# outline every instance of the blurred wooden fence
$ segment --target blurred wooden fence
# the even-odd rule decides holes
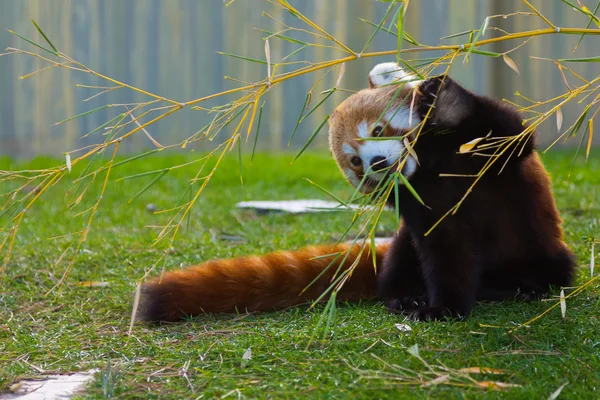
[[[185,101],[237,86],[227,76],[244,81],[255,81],[265,76],[265,66],[219,55],[217,51],[264,59],[264,35],[258,28],[278,32],[282,27],[268,16],[298,27],[299,20],[265,0],[237,0],[225,7],[229,0],[0,0],[0,49],[9,46],[31,48],[28,44],[9,34],[5,29],[11,29],[25,36],[41,40],[29,21],[30,16],[40,24],[60,50],[101,73],[144,89],[177,100]],[[110,102],[127,103],[140,100],[139,96],[122,89],[84,103],[84,99],[96,93],[90,89],[76,88],[74,84],[97,85],[103,83],[90,76],[52,69],[22,81],[17,78],[44,66],[39,60],[22,55],[0,56],[0,153],[26,157],[41,153],[55,155],[100,140],[92,137],[81,140],[81,136],[110,119],[116,112],[110,109],[55,127],[53,123]],[[512,55],[521,72],[519,76],[498,58],[491,59],[474,55],[466,65],[458,61],[452,71],[454,77],[475,91],[512,99],[516,90],[533,99],[542,100],[563,92],[565,88],[559,73],[552,63],[531,59],[530,56],[556,58],[573,57],[573,48],[579,39],[577,35],[558,35],[537,38]],[[527,10],[522,1],[512,0],[412,0],[409,5],[406,30],[422,43],[439,44],[443,36],[480,27],[487,15]],[[290,0],[299,10],[357,52],[361,49],[374,28],[358,18],[379,22],[389,4],[373,0]],[[272,96],[264,116],[259,148],[273,151],[285,149],[308,90],[321,75],[315,74],[297,78],[285,83]],[[151,127],[151,133],[163,143],[172,143],[194,133],[208,121],[206,113],[184,110]],[[556,25],[585,27],[588,20],[558,0],[531,1]],[[344,81],[345,88],[358,89],[365,86],[367,73],[374,64],[385,59],[363,59],[349,63]],[[346,94],[336,93],[298,132],[292,146],[303,144],[314,128]],[[544,28],[543,22],[533,17],[518,16],[513,19],[494,21],[508,31]],[[324,48],[309,48],[294,56],[296,60],[323,60],[343,54]],[[597,55],[600,37],[585,37],[575,55],[579,57]],[[292,42],[271,39],[272,58],[277,59],[300,47]],[[396,39],[381,31],[368,50],[395,49]],[[599,73],[599,64],[575,64],[576,71],[589,78]],[[142,134],[127,144],[125,151],[139,151],[151,145]],[[556,135],[556,127],[548,122],[542,134],[542,142],[549,143]],[[566,127],[575,119],[580,108],[569,107],[563,111]],[[319,87],[324,89],[334,86],[338,71],[325,78]],[[324,147],[327,143],[324,129],[314,145]],[[442,41],[449,43],[460,43],[469,40],[466,36]],[[423,52],[413,57],[426,57]]]

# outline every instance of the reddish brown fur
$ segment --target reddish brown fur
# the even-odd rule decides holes
[[[334,281],[334,277],[351,266],[359,255],[360,246],[336,245],[311,246],[297,251],[280,251],[261,256],[247,256],[234,259],[208,261],[200,265],[178,271],[168,272],[161,277],[144,285],[141,310],[143,319],[153,321],[174,321],[184,317],[208,313],[225,313],[267,311],[284,308],[313,301],[319,298]],[[376,297],[375,273],[372,256],[367,245],[363,251],[351,277],[336,296],[338,300],[357,301],[361,299],[371,299]],[[376,246],[376,262],[381,262],[388,248],[388,243]],[[335,256],[321,257],[347,251],[348,255],[340,271],[338,269],[339,263],[343,260],[344,254],[328,268]],[[309,286],[321,274],[320,278]]]

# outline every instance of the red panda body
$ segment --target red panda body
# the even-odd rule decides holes
[[[523,138],[517,151],[502,154],[471,190],[471,185],[488,158],[459,152],[460,146],[477,138],[483,143],[521,133],[524,127],[517,111],[490,99],[472,94],[448,77],[397,85],[398,81],[408,81],[409,77],[392,62],[375,66],[369,77],[370,88],[354,94],[337,107],[330,119],[329,139],[333,155],[346,178],[363,192],[381,194],[380,183],[399,170],[416,190],[426,205],[420,204],[405,186],[399,185],[398,202],[403,224],[392,243],[377,246],[377,277],[370,252],[344,245],[311,247],[297,251],[213,261],[179,271],[169,272],[142,287],[142,319],[149,321],[172,321],[205,313],[224,313],[274,310],[316,300],[327,290],[336,274],[355,264],[354,271],[337,296],[338,300],[381,299],[391,311],[405,313],[417,320],[468,316],[476,300],[531,299],[547,293],[552,287],[571,285],[574,273],[574,256],[563,241],[560,217],[555,205],[548,177],[534,149],[533,137]],[[428,230],[468,193],[455,214],[450,214],[427,235]],[[326,255],[349,251],[341,266]],[[422,133],[415,141],[414,128],[424,123]],[[409,149],[399,136],[404,136],[414,144]],[[386,140],[362,140],[374,136]],[[395,206],[393,195],[388,204]]]
[[[425,204],[421,204],[404,185],[399,184],[398,194],[392,194],[387,202],[393,207],[398,202],[403,224],[392,244],[377,275],[378,296],[392,311],[404,313],[416,321],[468,316],[476,300],[532,299],[545,294],[553,287],[567,286],[572,283],[575,269],[574,256],[563,241],[560,216],[554,202],[549,179],[534,148],[534,135],[524,136],[506,147],[487,146],[521,134],[525,129],[520,116],[513,108],[488,98],[473,94],[447,76],[432,78],[419,83],[366,89],[340,105],[330,120],[330,142],[338,164],[351,182],[361,179],[367,192],[377,191],[377,185],[401,167],[404,159],[416,158],[418,165],[401,171]],[[386,125],[384,135],[391,137],[405,136],[413,146],[382,162],[373,151],[364,151],[367,142],[357,138],[382,135],[381,125]],[[383,96],[389,104],[393,90],[408,100],[396,101],[391,108],[405,117],[375,122],[384,109],[379,105]],[[393,67],[377,69],[384,84],[395,81]],[[460,151],[461,146],[474,140],[482,149],[474,152]],[[418,138],[413,128],[419,124],[424,124]],[[370,112],[363,110],[370,105],[378,109]],[[390,149],[379,148],[384,153]]]

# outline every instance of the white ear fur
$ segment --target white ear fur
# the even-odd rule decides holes
[[[394,62],[379,63],[370,71],[368,79],[369,79],[369,84],[371,88],[377,87],[390,84],[394,82],[402,81],[406,81],[406,85],[409,87],[416,87],[422,81],[416,80],[412,73],[408,73],[401,68]]]

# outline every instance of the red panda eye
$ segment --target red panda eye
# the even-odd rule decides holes
[[[359,157],[355,156],[353,157],[352,157],[350,161],[353,166],[358,166],[362,164],[362,160]]]
[[[383,132],[383,127],[378,125],[372,131],[372,137],[378,137],[382,136]]]

